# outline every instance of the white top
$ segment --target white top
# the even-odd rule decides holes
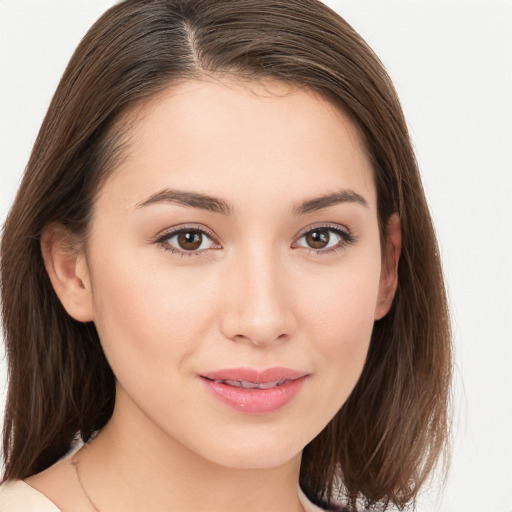
[[[0,512],[61,512],[60,509],[45,496],[22,480],[6,482],[0,485]],[[310,502],[299,487],[299,498],[305,512],[323,512],[320,508]]]
[[[0,487],[0,511],[5,512],[61,512],[59,508],[41,493],[21,480],[4,482]]]

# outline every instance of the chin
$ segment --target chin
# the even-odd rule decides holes
[[[277,449],[275,446],[267,449],[255,449],[253,453],[246,450],[233,450],[230,452],[225,452],[214,458],[213,462],[221,466],[242,470],[263,469],[277,468],[286,464],[296,458],[300,459],[302,452],[302,448],[298,451],[285,451]]]
[[[257,435],[252,435],[248,432],[242,436],[232,436],[226,432],[220,439],[227,442],[215,443],[211,436],[212,442],[203,452],[203,457],[218,465],[235,469],[265,469],[279,467],[296,458],[300,459],[304,446],[310,441],[303,438],[303,434],[299,433],[295,436],[289,431],[279,435]],[[266,429],[262,425],[260,429]]]

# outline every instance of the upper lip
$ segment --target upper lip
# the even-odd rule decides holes
[[[294,370],[289,368],[279,367],[274,367],[262,370],[250,368],[229,368],[200,374],[202,375],[200,376],[210,380],[226,380],[257,383],[265,383],[282,380],[294,380],[308,375],[308,372]]]

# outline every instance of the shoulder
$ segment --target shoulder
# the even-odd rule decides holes
[[[60,512],[59,508],[41,493],[22,480],[10,481],[0,484],[0,510],[3,512]]]
[[[59,508],[40,492],[22,480],[10,481],[0,484],[0,512],[62,512]],[[335,512],[342,509],[327,509],[321,508],[311,502],[299,487],[299,494],[300,500],[305,512],[321,512],[328,511]]]

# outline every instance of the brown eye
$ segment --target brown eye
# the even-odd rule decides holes
[[[305,235],[305,240],[309,247],[316,249],[323,249],[329,244],[330,238],[329,229],[316,229],[309,232]]]
[[[327,254],[342,248],[354,242],[354,238],[349,231],[340,227],[321,226],[316,228],[311,229],[303,234],[291,247],[303,247],[315,251],[319,254]]]
[[[191,255],[194,254],[199,254],[208,249],[216,249],[221,248],[212,238],[209,234],[200,229],[184,228],[164,235],[156,241],[157,243],[163,246],[163,248],[172,252]]]
[[[199,249],[201,247],[203,240],[203,234],[198,231],[184,231],[177,234],[177,241],[180,248],[184,250],[191,251]]]

